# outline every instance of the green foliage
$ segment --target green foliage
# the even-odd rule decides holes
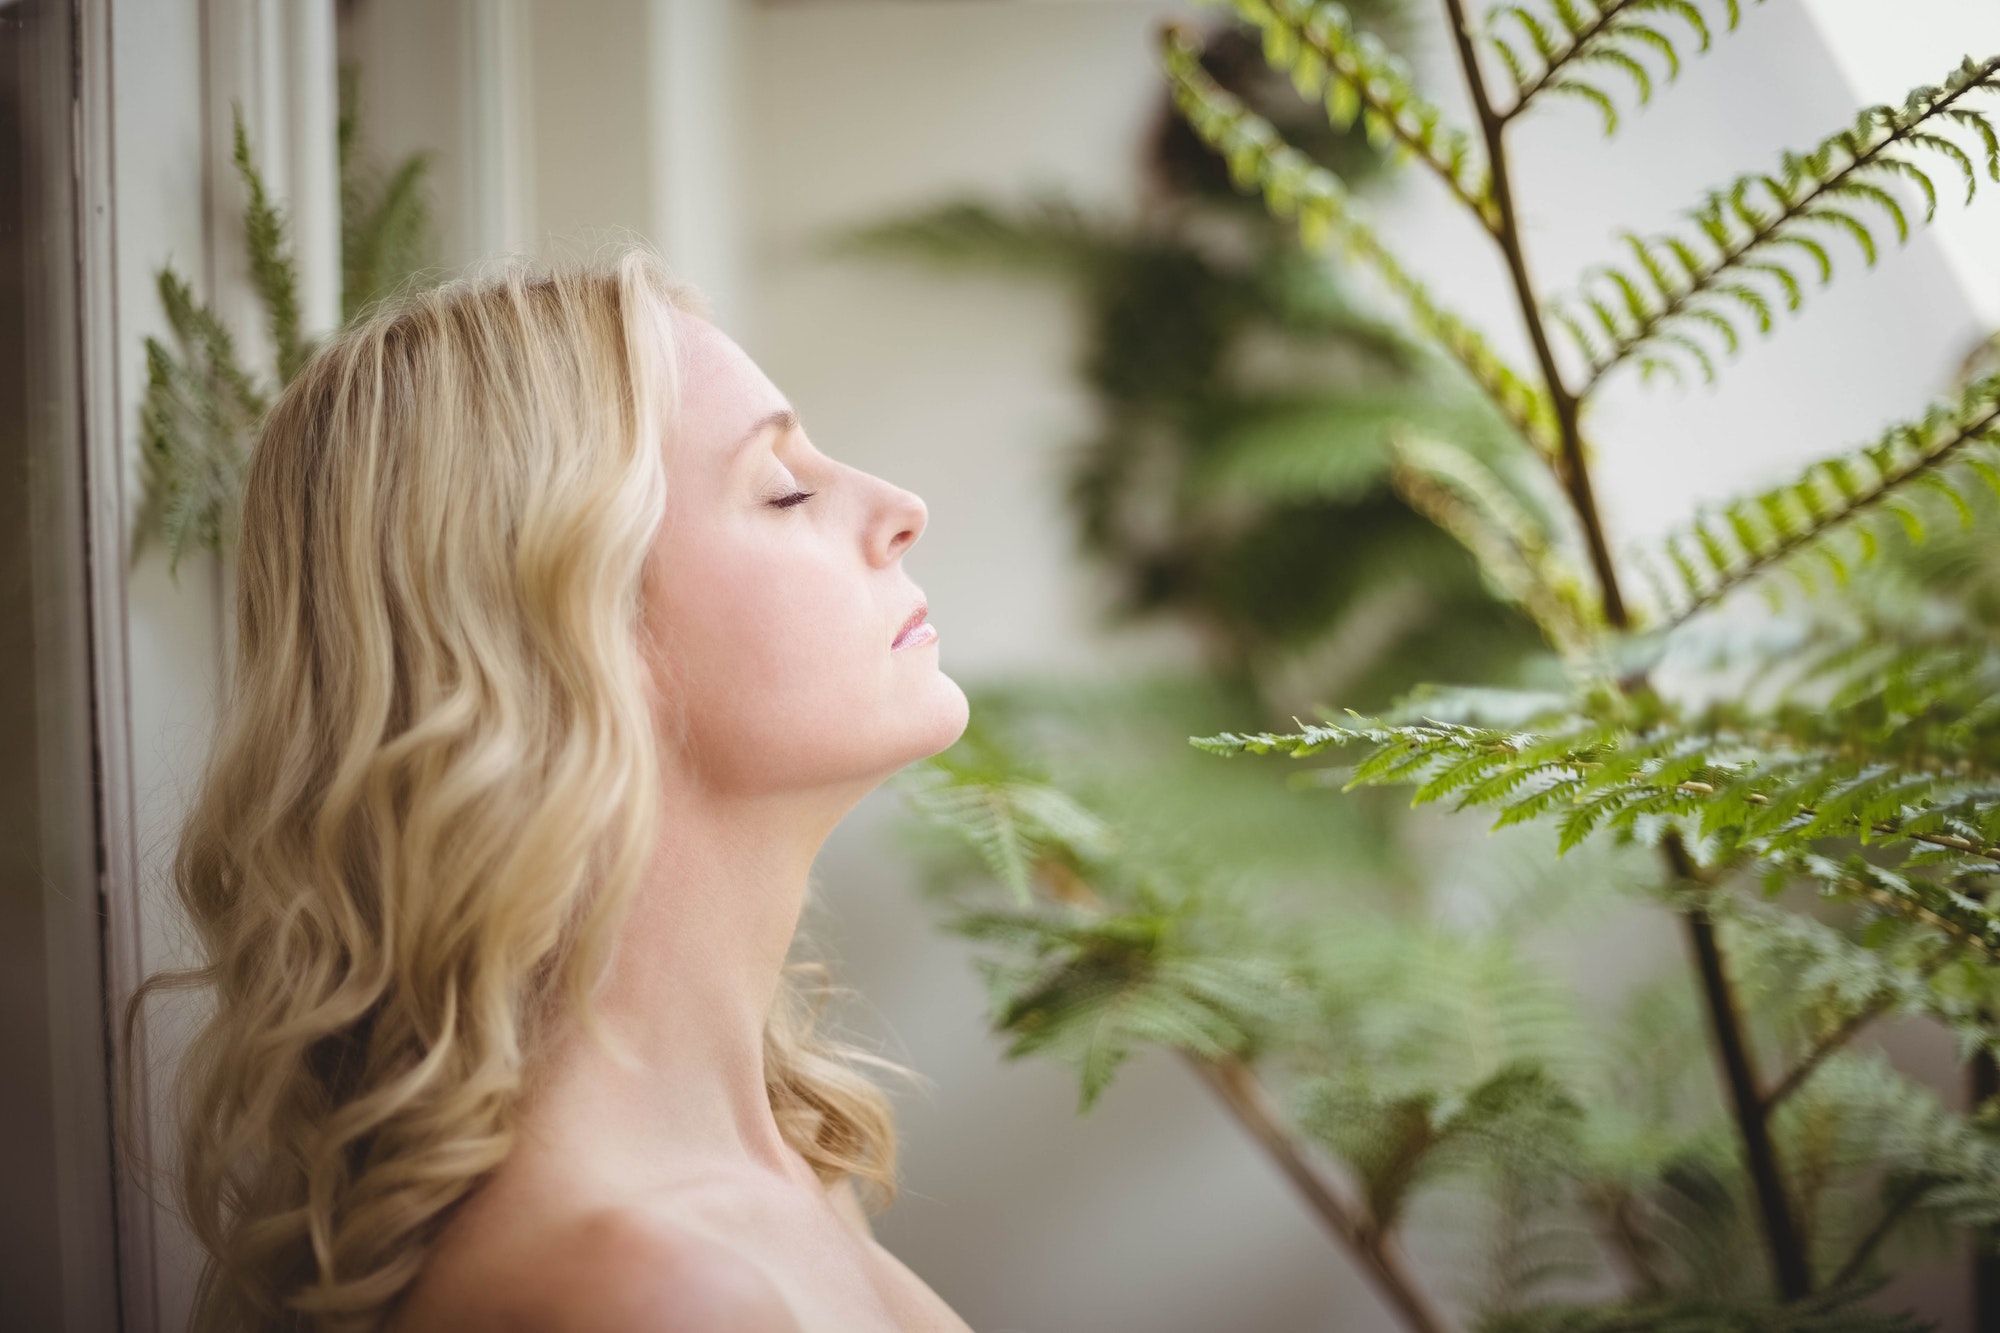
[[[342,320],[351,321],[376,301],[391,294],[433,266],[436,244],[427,190],[431,161],[429,153],[411,153],[386,174],[374,167],[362,151],[359,79],[359,67],[351,63],[341,66],[337,148],[341,184],[343,285]]]
[[[1010,1034],[1009,1057],[1046,1053],[1074,1063],[1081,1079],[1081,1109],[1089,1110],[1134,1046],[1163,1046],[1210,1059],[1247,1052],[1295,1000],[1298,983],[1279,959],[1246,944],[1240,916],[1219,907],[1209,886],[1159,865],[1139,871],[1114,859],[1124,840],[1109,824],[1066,793],[1028,775],[1027,765],[1004,751],[999,738],[975,735],[974,744],[916,773],[912,800],[926,816],[962,839],[1010,893],[1005,905],[978,905],[956,912],[946,927],[994,950],[981,960],[997,1029]],[[1054,900],[1032,892],[1037,882],[1054,887]],[[1100,900],[1092,883],[1114,897]]]
[[[228,330],[196,299],[185,280],[169,267],[157,275],[158,292],[174,339],[172,346],[152,337],[146,338],[147,384],[140,410],[144,500],[137,520],[135,553],[156,539],[167,549],[172,565],[189,546],[218,547],[228,541],[244,465],[242,442],[248,438],[267,407],[262,391],[244,374]]]
[[[1618,74],[1641,104],[1650,102],[1657,79],[1677,79],[1682,63],[1682,48],[1691,38],[1702,53],[1711,47],[1717,10],[1724,30],[1735,30],[1741,19],[1741,0],[1703,3],[1698,0],[1537,0],[1533,3],[1508,3],[1495,6],[1486,17],[1486,41],[1512,78],[1516,102],[1500,116],[1504,122],[1522,113],[1542,94],[1587,100],[1601,112],[1607,136],[1618,128],[1617,101],[1593,76],[1602,73]]]
[[[921,769],[906,793],[916,809],[935,821],[954,829],[978,854],[990,874],[1010,890],[1020,908],[1033,906],[1032,884],[1040,866],[1057,857],[1074,872],[1103,863],[1115,851],[1116,841],[1110,826],[1064,792],[1030,775],[1023,760],[1001,753],[998,741],[984,741],[976,731],[969,741]]]
[[[1300,1125],[1335,1150],[1358,1177],[1372,1216],[1381,1227],[1396,1226],[1413,1191],[1421,1185],[1498,1160],[1548,1176],[1576,1148],[1583,1111],[1567,1092],[1536,1065],[1509,1065],[1460,1096],[1446,1097],[1431,1089],[1397,1095],[1358,1071],[1345,1080],[1322,1080],[1308,1087]]]
[[[1225,734],[1193,740],[1211,753],[1313,755],[1354,745],[1364,750],[1347,784],[1410,784],[1417,802],[1442,801],[1497,810],[1496,827],[1544,818],[1558,825],[1564,850],[1598,830],[1651,842],[1678,833],[1708,865],[1756,864],[1815,881],[1829,896],[1853,896],[1924,922],[1988,954],[2000,951],[2000,922],[1984,902],[1984,887],[2000,866],[2000,783],[1989,773],[1896,764],[1872,753],[1810,740],[1794,741],[1767,729],[1743,735],[1717,726],[1709,719],[1630,718],[1581,713],[1548,717],[1531,729],[1434,721],[1307,726],[1292,734]],[[1887,865],[1835,846],[1850,841],[1895,858]]]
[[[1828,283],[1834,271],[1832,240],[1850,241],[1869,266],[1875,264],[1885,223],[1901,242],[1910,234],[1909,189],[1917,191],[1927,222],[1937,210],[1939,192],[1925,157],[1957,169],[1970,203],[1982,173],[2000,183],[2000,137],[1990,113],[1967,102],[2000,88],[2000,56],[1983,61],[1966,60],[1939,86],[1915,89],[1900,107],[1874,106],[1806,152],[1786,154],[1778,171],[1743,175],[1708,196],[1690,215],[1692,230],[1646,238],[1627,232],[1620,238],[1631,258],[1629,265],[1607,265],[1588,275],[1579,294],[1548,306],[1548,316],[1568,332],[1587,362],[1583,393],[1619,365],[1634,357],[1642,373],[1682,378],[1690,367],[1712,381],[1718,357],[1740,349],[1745,322],[1762,334],[1774,329],[1778,310],[1799,310],[1809,282]]]
[[[1074,1063],[1080,1076],[1081,1109],[1089,1110],[1133,1048],[1149,1046],[1181,1050],[1209,1060],[1243,1052],[1274,1003],[1284,1001],[1284,977],[1265,959],[1212,954],[1185,939],[1192,914],[1183,903],[1179,908],[1110,915],[1015,911],[965,915],[949,923],[949,928],[977,942],[1006,946],[1006,954],[984,962],[995,1005],[995,1027],[1014,1035],[1006,1054],[1013,1057],[1045,1052]]]
[[[252,281],[266,312],[268,329],[276,350],[278,376],[281,383],[289,381],[311,350],[301,335],[297,269],[289,248],[285,218],[269,200],[263,178],[253,162],[239,104],[233,107],[233,162],[247,192],[244,227]]]
[[[1378,149],[1418,157],[1485,219],[1492,215],[1491,186],[1479,152],[1467,132],[1444,125],[1441,111],[1416,92],[1407,64],[1371,34],[1357,29],[1345,6],[1311,0],[1229,0],[1238,14],[1261,31],[1265,58],[1273,68],[1286,70],[1302,98],[1323,100],[1330,123],[1343,129],[1360,121],[1370,143]]]
[[[1667,542],[1666,557],[1679,580],[1679,588],[1662,599],[1682,621],[1743,583],[1791,558],[1808,552],[1843,586],[1849,581],[1852,569],[1873,559],[1890,522],[1917,543],[1927,536],[1926,515],[1909,494],[1918,489],[1943,502],[1964,529],[1972,529],[1975,514],[1963,492],[1984,485],[2000,495],[2000,374],[1974,382],[1952,398],[1935,404],[1919,419],[1892,427],[1867,448],[1814,462],[1798,480],[1734,502],[1699,519]],[[1794,561],[1792,571],[1804,575],[1803,562]]]
[[[1560,499],[1508,457],[1510,430],[1448,364],[1356,309],[1333,269],[1266,217],[1214,208],[1174,141],[1159,142],[1153,160],[1175,203],[1128,219],[1095,215],[1055,196],[1011,208],[963,200],[844,234],[840,253],[920,258],[940,267],[992,269],[1053,280],[1075,294],[1085,330],[1080,372],[1099,408],[1096,430],[1064,452],[1065,488],[1080,550],[1113,574],[1111,612],[1125,618],[1174,616],[1198,628],[1214,670],[1251,678],[1279,716],[1309,692],[1338,687],[1380,697],[1411,668],[1432,672],[1519,657],[1534,646],[1529,628],[1503,606],[1460,547],[1427,521],[1403,479],[1416,473],[1398,432],[1419,425],[1432,440],[1426,456],[1452,449],[1506,512],[1542,526]]]
[[[1770,990],[1761,1014],[1795,1064],[1763,1104],[1738,1113],[1765,1122],[1790,1175],[1773,1198],[1769,1165],[1751,1190],[1684,1156],[1660,1158],[1613,1194],[1628,1201],[1653,1196],[1652,1219],[1697,1218],[1682,1275],[1716,1269],[1731,1222],[1789,1209],[1808,1250],[1792,1296],[1824,1279],[1826,1304],[1744,1312],[1753,1292],[1675,1293],[1656,1263],[1673,1230],[1658,1227],[1625,1257],[1658,1299],[1607,1312],[1502,1303],[1491,1327],[1783,1326],[1851,1323],[1853,1286],[1886,1239],[1939,1199],[1974,1199],[1989,1180],[1990,1131],[1941,1112],[1926,1094],[1840,1050],[1865,1022],[1888,1012],[1925,1013],[1953,1026],[1967,1051],[1991,1051],[2000,1004],[2000,924],[1988,902],[2000,868],[2000,791],[1993,778],[1995,640],[1988,625],[1847,642],[1757,665],[1752,688],[1696,708],[1646,687],[1645,670],[1661,645],[1620,646],[1584,611],[1567,534],[1514,520],[1448,452],[1408,486],[1579,668],[1567,696],[1426,695],[1382,720],[1325,721],[1290,731],[1195,736],[1195,746],[1219,754],[1356,752],[1352,768],[1301,774],[1314,785],[1410,785],[1416,802],[1488,807],[1498,825],[1550,824],[1565,850],[1597,831],[1663,849],[1689,879],[1658,891],[1676,910],[1730,923],[1731,953]],[[1923,158],[1945,158],[1976,191],[1980,169],[2000,180],[1993,123],[1970,99],[1994,88],[2000,60],[1967,61],[1939,87],[1918,89],[1899,107],[1875,107],[1810,151],[1709,195],[1687,235],[1623,238],[1633,262],[1587,274],[1580,297],[1524,310],[1568,330],[1586,361],[1578,388],[1560,384],[1556,362],[1539,355],[1551,401],[1579,402],[1628,358],[1647,373],[1714,375],[1721,356],[1740,347],[1745,317],[1768,333],[1779,307],[1799,308],[1807,281],[1833,276],[1827,237],[1844,234],[1874,263],[1882,223],[1907,237],[1912,189],[1931,216],[1939,194]],[[1801,479],[1700,516],[1666,548],[1678,586],[1662,586],[1661,607],[1676,630],[1751,578],[1782,567],[1818,592],[1800,557],[1811,556],[1842,589],[1887,546],[1915,547],[1944,507],[1971,531],[1978,487],[2000,481],[1992,456],[2000,383],[1988,377],[1864,449],[1815,464]],[[1622,74],[1642,103],[1681,64],[1669,24],[1707,46],[1716,17],[1695,4],[1502,6],[1486,30],[1515,81],[1517,102],[1501,112],[1475,97],[1489,140],[1544,90],[1592,100],[1615,127],[1614,99],[1582,74],[1593,67]],[[1337,184],[1201,76],[1189,35],[1170,30],[1163,43],[1165,69],[1190,122],[1278,216],[1296,218],[1304,236],[1334,232],[1365,260],[1380,248]],[[1560,450],[1516,414],[1516,428],[1568,486],[1580,530],[1602,546],[1588,493],[1571,485],[1583,457],[1574,408],[1554,419]],[[1844,928],[1737,896],[1747,882],[1776,897],[1800,882],[1854,915]],[[1518,269],[1519,240],[1503,192],[1497,213],[1485,196],[1465,200]],[[1876,1176],[1882,1197],[1877,1218],[1847,1208],[1830,1182]],[[1311,40],[1288,30],[1267,54],[1287,68]],[[1595,553],[1597,582],[1614,595],[1617,571]],[[1672,1189],[1708,1176],[1718,1190]]]
[[[1467,321],[1449,310],[1416,279],[1357,214],[1343,181],[1283,141],[1267,119],[1255,114],[1202,70],[1195,38],[1181,29],[1169,28],[1163,54],[1177,105],[1197,134],[1224,158],[1238,186],[1259,188],[1274,216],[1295,221],[1304,244],[1312,250],[1336,249],[1350,259],[1366,265],[1405,305],[1416,328],[1457,361],[1523,437],[1545,451],[1553,448],[1553,411],[1546,396],[1494,351]]]
[[[298,276],[284,214],[273,202],[252,153],[240,106],[233,109],[233,164],[245,191],[244,235],[252,283],[263,310],[275,361],[275,384],[267,384],[245,361],[216,311],[196,299],[189,284],[171,268],[160,270],[156,281],[173,340],[145,339],[148,380],[139,415],[144,496],[134,527],[134,559],[156,542],[166,550],[171,570],[190,549],[224,550],[233,539],[248,452],[270,401],[309,358],[314,344],[302,334]],[[414,155],[383,179],[358,154],[357,77],[351,67],[342,71],[338,152],[341,177],[344,318],[354,318],[367,304],[411,279],[423,266],[430,245],[425,156]]]
[[[1584,273],[1577,297],[1546,303],[1527,277],[1503,132],[1544,93],[1591,102],[1611,129],[1745,14],[1737,0],[1525,0],[1499,6],[1457,46],[1478,134],[1452,128],[1400,61],[1335,5],[1304,0],[1231,0],[1269,65],[1325,123],[1436,173],[1499,249],[1531,336],[1534,370],[1513,367],[1381,240],[1336,163],[1295,143],[1296,116],[1220,77],[1207,40],[1168,24],[1161,53],[1175,107],[1236,188],[1296,231],[1304,253],[1349,263],[1478,388],[1506,429],[1486,432],[1405,393],[1293,388],[1181,473],[1169,512],[1200,513],[1210,498],[1353,496],[1381,483],[1470,554],[1490,594],[1524,612],[1559,658],[1536,691],[1420,688],[1373,720],[1320,707],[1292,730],[1196,730],[1193,753],[1346,757],[1292,773],[1287,792],[1238,790],[1272,810],[1322,789],[1413,788],[1413,804],[1486,809],[1498,838],[1546,837],[1549,856],[1597,856],[1655,919],[1681,918],[1705,960],[1692,986],[1650,982],[1616,1021],[1603,1021],[1539,966],[1518,913],[1470,930],[1448,924],[1422,874],[1396,878],[1397,903],[1343,889],[1337,850],[1319,877],[1261,854],[1247,804],[1184,805],[1148,822],[1151,758],[1108,786],[1029,767],[1005,747],[944,761],[919,801],[1009,893],[1005,906],[964,918],[989,946],[996,1021],[1021,1050],[1061,1050],[1085,1068],[1087,1101],[1133,1044],[1149,1041],[1284,1083],[1294,1132],[1342,1165],[1357,1197],[1343,1236],[1417,1328],[1436,1327],[1382,1248],[1434,1204],[1482,1225],[1481,1329],[1895,1329],[1914,1321],[1878,1311],[1881,1272],[1924,1245],[1996,1234],[2000,1105],[1953,1114],[1929,1090],[1849,1047],[1873,1020],[1900,1015],[1945,1025],[1971,1060],[2000,1049],[2000,499],[2000,375],[1976,353],[1960,394],[1786,484],[1700,514],[1666,546],[1654,626],[1637,635],[1590,487],[1585,407],[1605,376],[1630,360],[1646,375],[1715,377],[1725,357],[1833,277],[1835,245],[1852,242],[1868,262],[1938,201],[1937,162],[2000,180],[2000,138],[1979,100],[1997,87],[2000,59],[1973,61],[1782,162],[1711,193],[1673,235],[1620,237],[1630,260]],[[969,208],[933,215],[891,238],[943,258],[1002,255],[1100,294],[1122,282],[1113,234],[1071,209],[1022,218]],[[1098,350],[1106,399],[1151,408],[1148,373],[1170,382],[1228,343],[1154,317],[1106,324]],[[1275,268],[1253,300],[1184,248],[1150,276],[1208,312],[1282,312],[1310,268]],[[1735,589],[1782,570],[1808,593],[1753,634],[1715,611]],[[1367,567],[1377,535],[1343,527],[1335,554],[1267,511],[1250,527],[1330,562]],[[1103,721],[1079,710],[1067,718],[1075,749],[1108,740]],[[1423,364],[1396,335],[1369,330],[1386,367]],[[1204,988],[1163,964],[1186,958],[1233,968]],[[1258,594],[1222,584],[1176,608],[1252,603]],[[1117,496],[1138,472],[1106,469],[1083,495]],[[1482,50],[1513,80],[1505,107],[1490,96]],[[1565,369],[1552,329],[1567,328],[1581,362]],[[1617,1299],[1578,1305],[1613,1272]],[[1706,1040],[1731,1053],[1716,1088]],[[1308,605],[1318,584],[1268,584]],[[1664,873],[1634,870],[1643,848],[1657,849]]]

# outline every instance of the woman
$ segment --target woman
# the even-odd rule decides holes
[[[412,296],[344,331],[317,353],[274,405],[249,463],[240,539],[239,658],[224,724],[175,860],[175,883],[208,961],[151,985],[212,988],[217,1005],[182,1065],[177,1189],[207,1252],[197,1329],[579,1330],[590,1333],[965,1330],[939,1297],[872,1240],[852,1182],[893,1198],[895,1145],[888,1101],[853,1065],[880,1062],[814,1033],[788,956],[815,853],[839,819],[888,775],[956,740],[968,718],[902,560],[927,521],[918,496],[817,452],[779,391],[646,253],[590,270],[508,270]]]

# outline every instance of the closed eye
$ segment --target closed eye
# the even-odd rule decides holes
[[[815,492],[802,490],[768,501],[773,507],[786,508],[802,503],[813,496]]]

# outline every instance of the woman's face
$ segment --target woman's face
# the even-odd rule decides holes
[[[902,557],[924,530],[927,509],[916,494],[823,455],[808,440],[781,393],[735,343],[704,319],[674,311],[680,378],[679,419],[666,445],[667,500],[648,575],[647,605],[664,696],[679,719],[689,777],[718,793],[747,794],[872,783],[955,742],[968,722],[967,698],[939,666],[939,641],[928,627],[898,639],[926,599],[903,568]]]

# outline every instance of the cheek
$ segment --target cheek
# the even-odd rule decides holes
[[[660,593],[654,603],[674,665],[690,743],[711,764],[731,750],[810,744],[806,738],[863,711],[885,665],[868,654],[875,617],[858,574],[840,572],[808,543],[787,540],[711,542],[662,554]],[[878,648],[881,659],[889,654],[885,634]]]

